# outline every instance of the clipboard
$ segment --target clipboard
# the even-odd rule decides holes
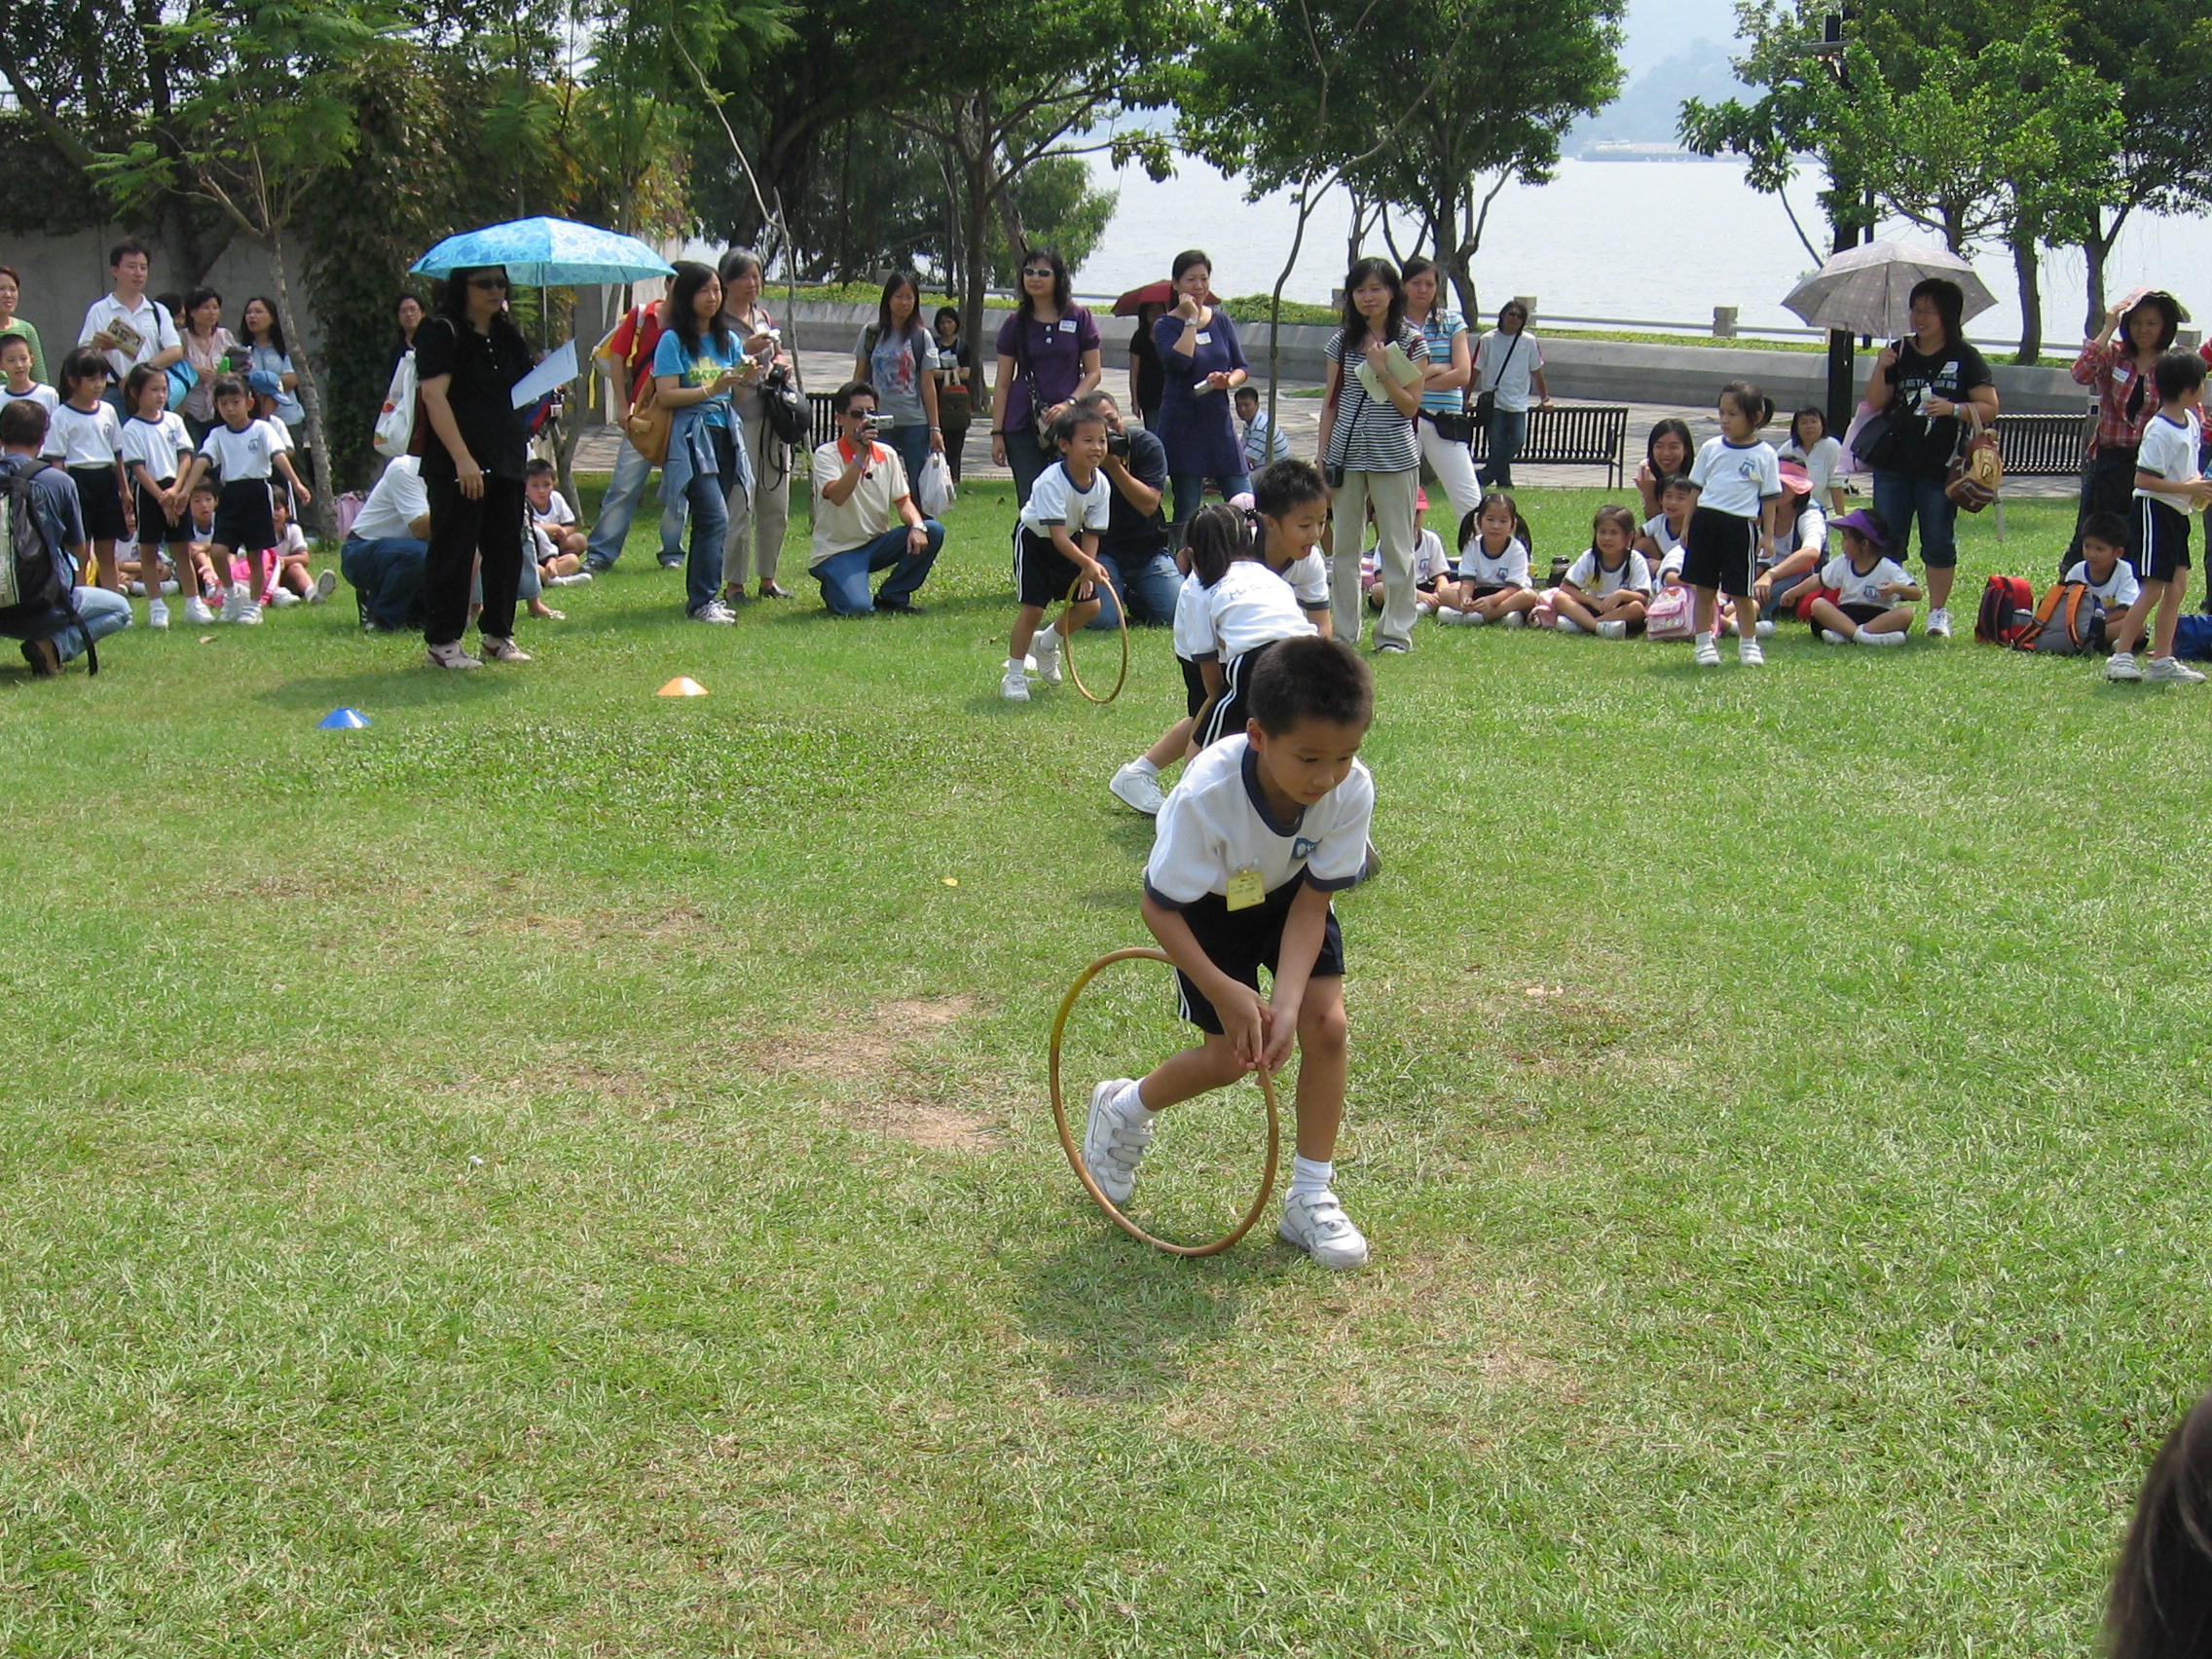
[[[1385,350],[1385,364],[1390,378],[1402,387],[1418,386],[1424,377],[1424,367],[1414,362],[1400,344],[1393,342]],[[1376,402],[1388,402],[1388,394],[1364,353],[1354,365],[1354,371],[1368,396]]]

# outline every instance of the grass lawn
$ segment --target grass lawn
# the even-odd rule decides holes
[[[1262,1233],[1205,1263],[1152,1255],[1108,1228],[1064,1167],[1043,1093],[1045,1029],[1061,989],[1092,956],[1144,939],[1135,902],[1149,832],[1103,786],[1180,706],[1165,638],[1143,634],[1120,703],[1002,705],[1005,487],[969,493],[921,619],[837,624],[808,601],[690,626],[641,525],[626,563],[524,634],[534,665],[438,676],[409,640],[361,638],[346,602],[240,628],[118,637],[97,680],[0,674],[0,1651],[20,1655],[2031,1655],[2088,1648],[2107,1565],[2149,1453],[2207,1382],[2206,883],[2194,872],[2212,697],[1956,642],[1881,653],[1778,639],[1764,672],[1694,672],[1687,648],[1424,628],[1413,656],[1380,661],[1378,881],[1343,903],[1355,1050],[1341,1190],[1376,1248],[1371,1271],[1332,1279]],[[1254,1094],[1168,1122],[1144,1201],[1161,1226],[1216,1232],[1257,1170]],[[1130,1072],[1178,1039],[1165,981],[1129,970],[1084,1009],[1071,1070]],[[1968,528],[1962,618],[1993,568],[2046,577],[2071,507],[2027,504]],[[1539,565],[1580,541],[1599,492],[1530,492]],[[315,729],[342,703],[374,727]],[[711,696],[655,698],[681,673]]]

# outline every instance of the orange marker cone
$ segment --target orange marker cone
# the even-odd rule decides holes
[[[680,676],[661,686],[655,695],[666,697],[692,697],[708,695],[707,688],[687,676]]]

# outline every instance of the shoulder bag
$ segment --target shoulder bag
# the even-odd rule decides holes
[[[649,464],[658,465],[666,462],[674,412],[659,402],[656,378],[647,376],[623,424],[625,437]]]
[[[1526,326],[1513,335],[1504,357],[1500,362],[1490,387],[1481,391],[1475,400],[1474,421],[1478,428],[1487,429],[1491,424],[1495,408],[1496,386],[1509,365],[1526,330]],[[1470,430],[1468,437],[1470,443],[1474,432]]]
[[[1849,448],[1861,462],[1869,470],[1889,470],[1894,468],[1903,438],[1898,429],[1898,419],[1903,412],[1901,388],[1893,379],[1890,399],[1881,411],[1857,424]],[[1901,339],[1893,345],[1901,357],[1904,343]]]
[[[1962,432],[1962,441],[1948,468],[1945,483],[1945,496],[1965,512],[1979,513],[1997,499],[2003,481],[2003,464],[1996,437],[1983,424],[1980,409],[1970,402],[1963,404],[1972,433]]]

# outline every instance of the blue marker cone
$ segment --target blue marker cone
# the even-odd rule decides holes
[[[350,707],[342,707],[334,710],[317,722],[318,729],[344,730],[365,728],[372,724],[371,720],[357,710]]]

